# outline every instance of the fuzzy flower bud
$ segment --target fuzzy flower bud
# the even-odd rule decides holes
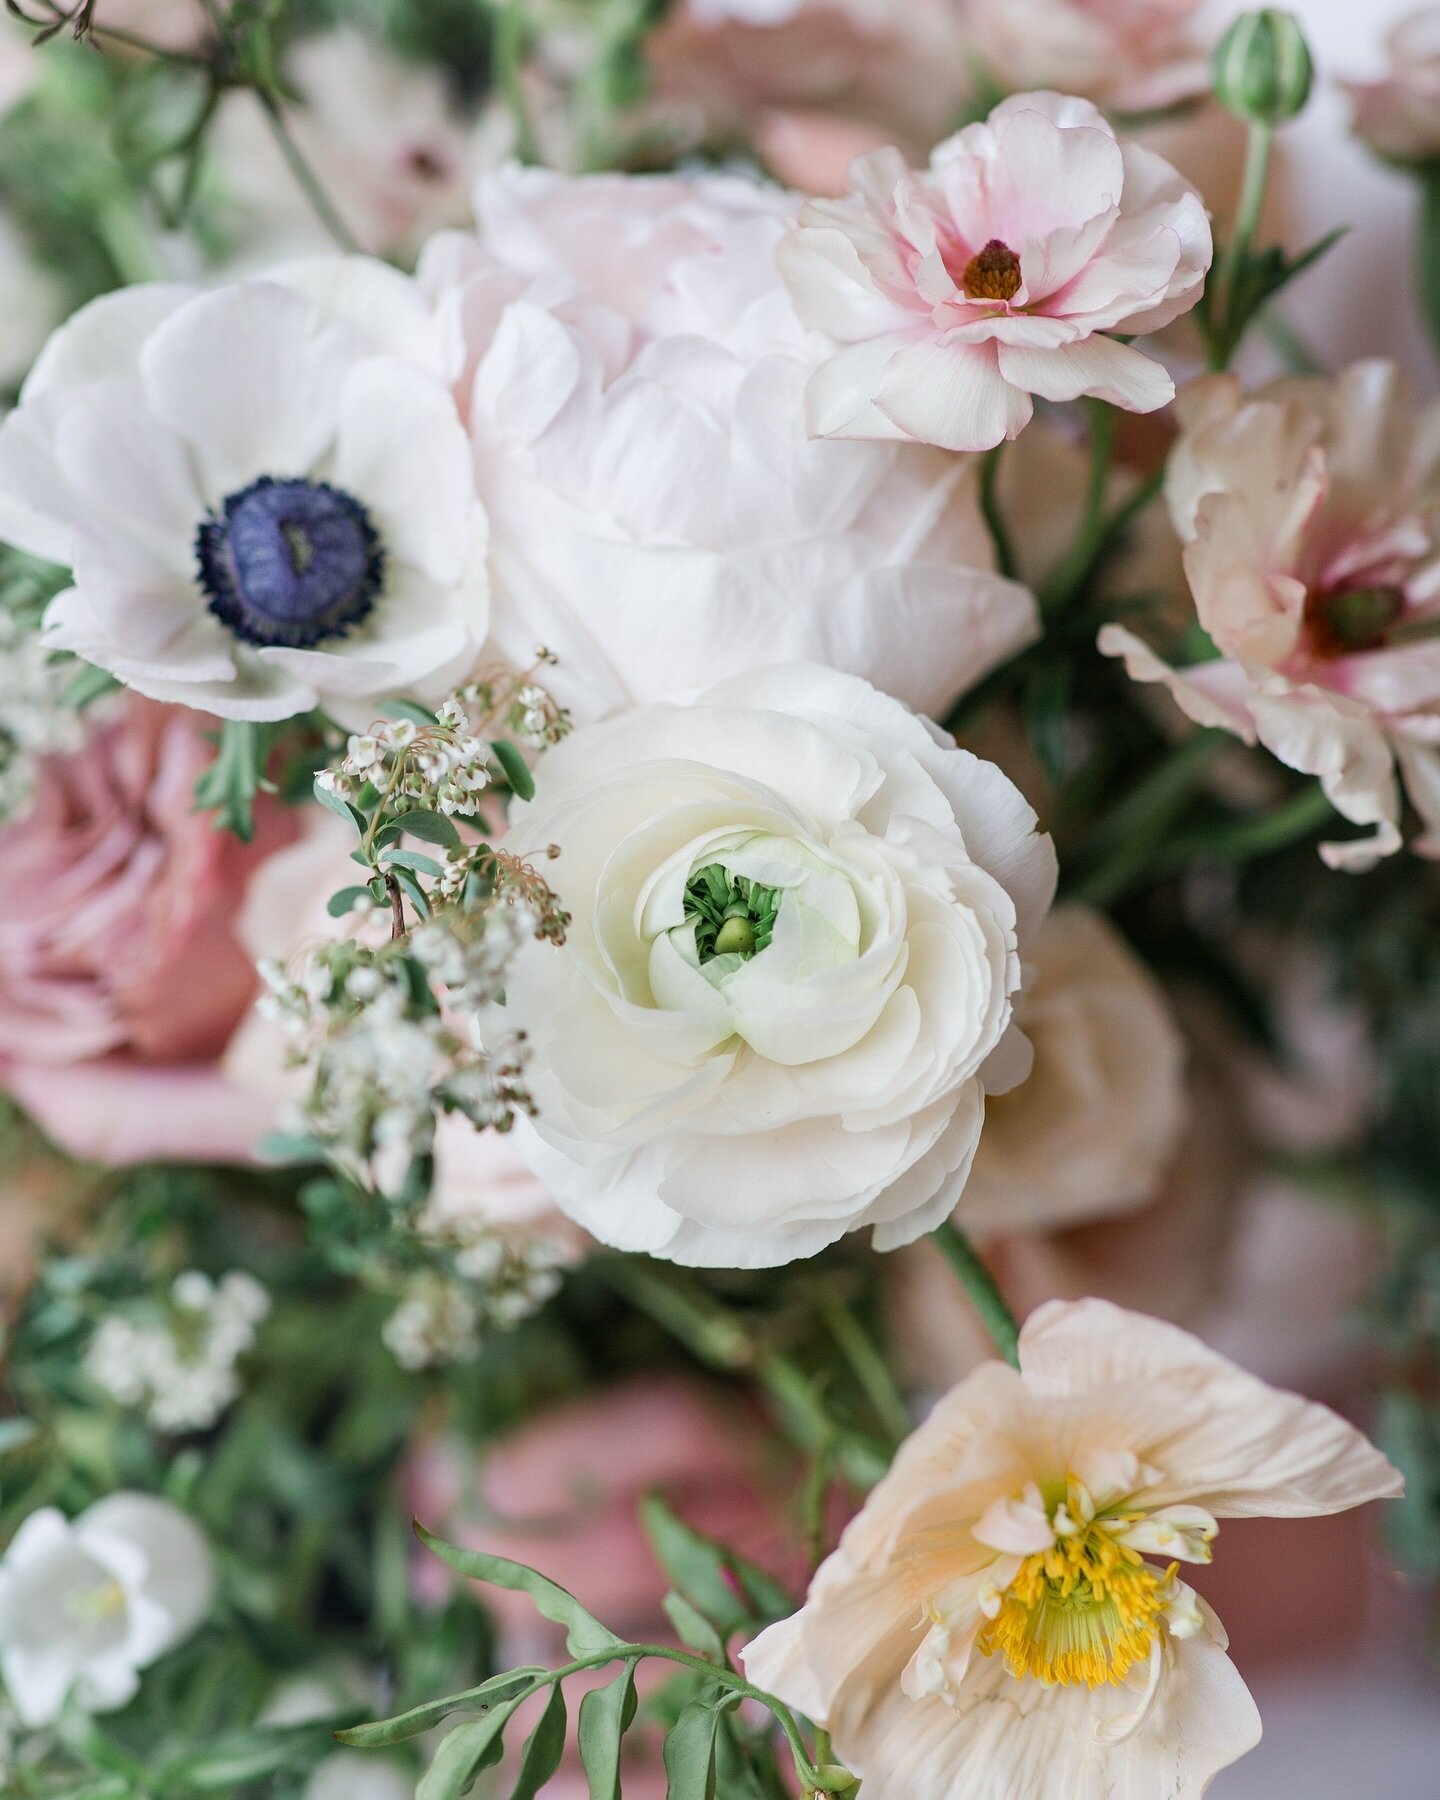
[[[1250,123],[1274,126],[1296,117],[1307,103],[1313,79],[1313,62],[1302,28],[1293,13],[1280,9],[1266,8],[1239,16],[1215,49],[1212,67],[1215,93],[1225,108]]]

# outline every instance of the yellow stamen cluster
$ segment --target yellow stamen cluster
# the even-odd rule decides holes
[[[997,239],[987,243],[982,250],[970,258],[963,273],[963,286],[966,296],[973,300],[1008,302],[1020,288],[1022,276],[1020,258],[1006,245]]]
[[[1011,1674],[1049,1684],[1098,1686],[1121,1683],[1132,1667],[1148,1658],[1178,1565],[1160,1570],[1095,1524],[1073,1535],[1058,1538],[1051,1548],[1027,1557],[1003,1598],[999,1613],[979,1632],[978,1647],[985,1655],[1001,1654]]]

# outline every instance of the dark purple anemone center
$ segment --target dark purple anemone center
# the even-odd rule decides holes
[[[201,524],[196,543],[199,579],[213,613],[245,642],[305,648],[347,632],[369,615],[382,586],[385,551],[364,506],[351,495],[325,483],[265,476],[225,499],[220,509]]]

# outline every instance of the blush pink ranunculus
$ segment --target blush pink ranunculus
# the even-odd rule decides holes
[[[781,266],[799,314],[840,346],[809,380],[806,397],[809,430],[820,437],[911,440],[959,451],[983,451],[1019,434],[1032,415],[1034,396],[1057,402],[1090,395],[1135,412],[1152,412],[1173,398],[1173,382],[1163,366],[1117,338],[1156,331],[1196,304],[1213,254],[1209,223],[1199,195],[1165,160],[1133,143],[1123,142],[1090,102],[1041,91],[1014,96],[934,149],[928,169],[910,170],[897,150],[878,151],[853,166],[849,199],[808,203],[780,251]]]
[[[131,696],[73,753],[43,760],[33,809],[0,834],[9,899],[0,923],[0,1081],[71,1153],[114,1161],[238,1155],[239,1103],[232,1103],[212,1066],[251,1000],[255,968],[235,929],[249,877],[266,854],[291,834],[284,812],[262,800],[255,842],[245,846],[195,809],[194,782],[213,754],[199,715]]]

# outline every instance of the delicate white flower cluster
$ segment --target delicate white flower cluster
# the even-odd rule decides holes
[[[417,926],[404,941],[374,950],[350,941],[320,946],[295,975],[271,961],[259,965],[266,990],[257,1005],[262,1014],[286,1026],[294,1041],[291,1064],[309,1066],[314,1078],[300,1123],[303,1130],[322,1141],[346,1166],[366,1170],[377,1187],[392,1192],[412,1158],[430,1152],[438,1110],[460,1110],[479,1128],[509,1129],[517,1112],[531,1108],[523,1080],[523,1035],[494,1027],[493,1010],[503,989],[508,968],[521,944],[551,925],[522,889],[513,900],[506,896],[475,912],[451,906]]]
[[[491,783],[490,765],[494,752],[488,733],[504,727],[535,750],[557,741],[568,729],[568,717],[531,677],[533,669],[519,676],[510,673],[477,679],[456,690],[436,711],[434,725],[420,725],[409,719],[376,722],[367,733],[350,735],[344,759],[317,778],[326,790],[348,800],[361,796],[367,785],[377,793],[382,817],[428,807],[450,816],[473,812],[477,798]],[[536,667],[554,659],[543,649],[536,653]]]
[[[188,1271],[175,1278],[164,1319],[141,1323],[117,1314],[105,1319],[93,1337],[86,1362],[87,1373],[96,1384],[123,1405],[143,1410],[151,1425],[166,1433],[208,1429],[242,1391],[237,1364],[254,1345],[258,1326],[270,1312],[270,1299],[256,1279],[241,1271],[230,1272],[217,1283],[199,1271]]]
[[[35,758],[41,754],[78,751],[84,738],[80,711],[62,697],[72,669],[57,661],[49,650],[11,614],[0,609],[0,824],[19,815],[30,805],[35,789]]]
[[[431,1204],[416,1222],[417,1235],[424,1241],[449,1252],[453,1273],[432,1270],[412,1279],[399,1306],[383,1328],[383,1340],[402,1367],[413,1371],[460,1360],[475,1353],[486,1331],[513,1329],[545,1305],[558,1292],[566,1256],[562,1246],[541,1236],[517,1238],[496,1231],[474,1217],[458,1217]]]

